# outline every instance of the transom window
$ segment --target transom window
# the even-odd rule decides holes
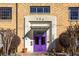
[[[30,6],[30,13],[50,13],[50,6]]]
[[[12,17],[12,8],[10,7],[0,7],[0,19],[11,19]]]
[[[69,7],[70,15],[70,19],[73,20],[78,20],[79,18],[79,7]]]

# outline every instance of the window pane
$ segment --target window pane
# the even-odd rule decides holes
[[[43,13],[43,9],[44,8],[41,7],[37,8],[37,13]]]
[[[36,13],[36,8],[35,7],[31,7],[30,10],[31,13]]]
[[[69,7],[70,11],[70,19],[73,20],[77,20],[79,18],[78,15],[79,17],[78,12],[79,7]]]
[[[39,43],[39,37],[34,37],[35,43],[37,46]]]
[[[71,19],[78,19],[78,11],[71,11]]]
[[[38,35],[36,36],[41,35],[42,35],[46,32],[42,31],[34,31],[34,35]]]
[[[12,17],[12,8],[10,7],[0,7],[0,19],[11,19]]]
[[[45,7],[44,9],[44,13],[50,13],[50,7]]]
[[[50,6],[31,6],[30,8],[30,12],[33,13],[50,13]]]
[[[42,37],[41,40],[41,44],[44,45],[45,43],[45,37]]]

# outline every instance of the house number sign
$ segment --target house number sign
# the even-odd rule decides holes
[[[37,21],[44,21],[44,18],[38,17],[40,18],[36,18]]]

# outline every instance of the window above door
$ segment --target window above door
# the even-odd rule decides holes
[[[30,13],[36,13],[34,14],[39,13],[50,13],[50,6],[30,6]]]

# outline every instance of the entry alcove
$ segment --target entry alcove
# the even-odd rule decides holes
[[[55,41],[54,40],[56,37],[56,17],[52,16],[42,15],[38,15],[40,16],[36,15],[35,16],[33,15],[31,16],[25,16],[25,22],[24,27],[25,25],[24,29],[25,31],[24,32],[25,34],[23,35],[25,35],[29,32],[31,31],[31,35],[28,35],[32,37],[31,40],[27,35],[25,38],[25,48],[27,48],[27,51],[30,52],[34,52],[34,39],[33,41],[34,34],[33,36],[34,31],[46,31],[46,36],[47,34],[46,39],[47,39],[46,43],[47,47],[46,45],[47,48],[45,49],[47,49],[50,43],[50,39],[51,41]],[[37,20],[38,17],[38,19],[43,18],[43,20]],[[32,44],[33,45],[30,44],[31,42]]]

